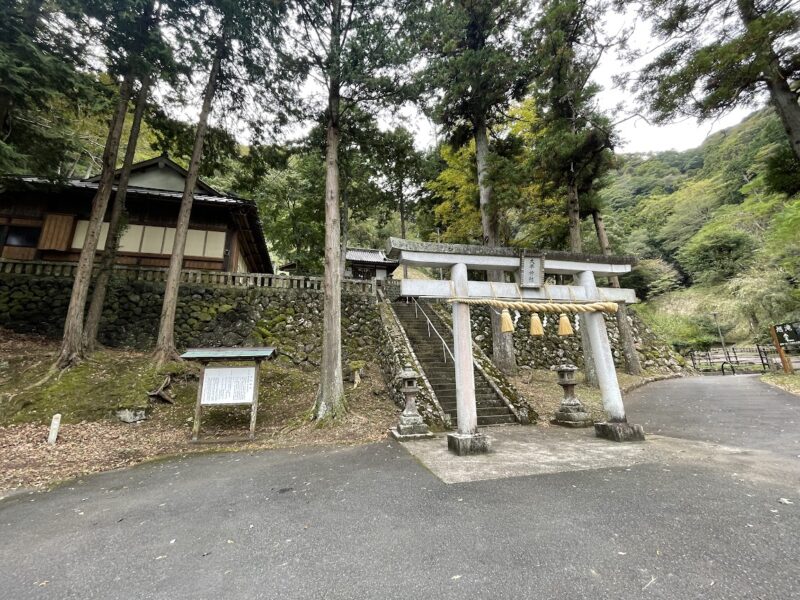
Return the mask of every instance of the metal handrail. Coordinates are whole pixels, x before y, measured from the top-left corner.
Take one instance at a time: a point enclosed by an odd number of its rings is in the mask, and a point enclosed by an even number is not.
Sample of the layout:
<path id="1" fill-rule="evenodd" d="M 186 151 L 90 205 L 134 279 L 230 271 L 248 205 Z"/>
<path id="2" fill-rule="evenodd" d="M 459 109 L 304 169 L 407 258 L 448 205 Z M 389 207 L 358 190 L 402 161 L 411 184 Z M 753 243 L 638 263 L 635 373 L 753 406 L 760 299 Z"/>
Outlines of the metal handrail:
<path id="1" fill-rule="evenodd" d="M 415 306 L 415 318 L 418 318 L 418 311 L 424 315 L 427 323 L 428 332 L 428 336 L 431 337 L 431 329 L 441 341 L 444 349 L 443 356 L 445 364 L 447 361 L 447 354 L 449 354 L 454 363 L 455 361 L 454 356 L 446 342 L 439 333 L 428 316 L 415 298 L 412 298 Z"/>

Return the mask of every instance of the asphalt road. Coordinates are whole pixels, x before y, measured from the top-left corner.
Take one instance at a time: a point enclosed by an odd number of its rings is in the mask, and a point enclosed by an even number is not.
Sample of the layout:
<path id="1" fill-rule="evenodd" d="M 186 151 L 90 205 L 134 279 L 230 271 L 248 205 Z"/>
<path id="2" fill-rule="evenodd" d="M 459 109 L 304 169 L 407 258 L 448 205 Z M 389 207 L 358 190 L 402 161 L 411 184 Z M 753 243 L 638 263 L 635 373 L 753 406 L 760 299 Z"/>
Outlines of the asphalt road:
<path id="1" fill-rule="evenodd" d="M 643 425 L 646 432 L 688 439 L 713 442 L 738 447 L 768 450 L 789 458 L 800 458 L 800 398 L 774 387 L 761 383 L 757 375 L 709 376 L 656 382 L 634 391 L 626 400 L 626 409 L 630 420 Z"/>
<path id="2" fill-rule="evenodd" d="M 394 441 L 367 446 L 334 450 L 274 451 L 251 454 L 215 454 L 163 461 L 95 477 L 42 494 L 18 495 L 0 502 L 0 599 L 182 599 L 451 598 L 624 599 L 628 598 L 711 599 L 800 598 L 800 467 L 770 480 L 749 480 L 715 464 L 662 463 L 445 485 Z M 654 385 L 638 391 L 630 402 L 632 417 L 675 435 L 756 445 L 763 451 L 773 436 L 776 462 L 786 455 L 785 404 L 800 405 L 800 398 L 775 393 L 758 382 L 743 379 L 742 393 L 729 383 L 700 378 Z M 701 398 L 704 415 L 717 414 L 721 424 L 695 424 L 685 408 Z M 734 439 L 727 424 L 752 419 L 751 403 L 762 407 L 756 412 L 767 432 L 740 426 Z M 795 504 L 780 504 L 782 496 Z"/>

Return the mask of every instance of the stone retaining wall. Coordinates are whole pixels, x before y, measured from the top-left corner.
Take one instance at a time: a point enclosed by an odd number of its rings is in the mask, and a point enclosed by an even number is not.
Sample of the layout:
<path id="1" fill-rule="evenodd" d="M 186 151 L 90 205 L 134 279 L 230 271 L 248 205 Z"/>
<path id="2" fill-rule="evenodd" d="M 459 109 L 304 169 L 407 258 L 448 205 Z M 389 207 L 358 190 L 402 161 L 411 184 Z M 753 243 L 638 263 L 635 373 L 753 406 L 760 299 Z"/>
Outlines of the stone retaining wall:
<path id="1" fill-rule="evenodd" d="M 319 364 L 322 332 L 323 296 L 321 290 L 221 287 L 184 284 L 180 289 L 175 328 L 178 347 L 265 344 L 278 346 L 281 357 L 297 363 Z M 61 335 L 72 286 L 72 278 L 0 274 L 0 325 L 16 331 L 57 337 Z M 153 347 L 159 321 L 164 288 L 163 283 L 111 279 L 99 335 L 101 343 L 108 346 L 147 349 Z M 368 294 L 342 294 L 343 343 L 346 359 L 355 360 L 374 357 L 380 326 L 375 296 Z"/>

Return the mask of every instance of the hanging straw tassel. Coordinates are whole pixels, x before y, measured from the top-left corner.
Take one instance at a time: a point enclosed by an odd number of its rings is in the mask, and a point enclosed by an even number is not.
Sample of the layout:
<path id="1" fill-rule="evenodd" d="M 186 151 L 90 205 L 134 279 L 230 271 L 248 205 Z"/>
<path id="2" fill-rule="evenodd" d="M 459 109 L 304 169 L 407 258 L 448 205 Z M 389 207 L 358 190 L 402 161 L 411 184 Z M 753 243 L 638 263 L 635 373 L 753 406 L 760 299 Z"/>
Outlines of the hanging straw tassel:
<path id="1" fill-rule="evenodd" d="M 559 318 L 558 333 L 559 336 L 566 336 L 573 335 L 574 332 L 571 324 L 569 319 L 565 313 L 561 313 Z"/>
<path id="2" fill-rule="evenodd" d="M 533 313 L 531 318 L 530 329 L 530 336 L 541 336 L 544 334 L 543 325 L 538 313 Z"/>
<path id="3" fill-rule="evenodd" d="M 513 333 L 514 329 L 514 325 L 508 309 L 503 309 L 501 313 L 501 333 Z"/>

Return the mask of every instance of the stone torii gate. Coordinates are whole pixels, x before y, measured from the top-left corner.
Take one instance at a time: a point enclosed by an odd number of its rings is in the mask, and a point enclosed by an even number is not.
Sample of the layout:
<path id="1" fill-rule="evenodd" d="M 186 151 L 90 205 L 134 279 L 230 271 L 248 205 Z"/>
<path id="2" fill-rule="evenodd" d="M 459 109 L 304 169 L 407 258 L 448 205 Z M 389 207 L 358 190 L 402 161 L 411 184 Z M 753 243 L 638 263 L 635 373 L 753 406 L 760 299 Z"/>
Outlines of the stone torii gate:
<path id="1" fill-rule="evenodd" d="M 635 303 L 636 299 L 634 290 L 619 288 L 597 288 L 595 276 L 613 276 L 628 273 L 636 262 L 635 258 L 553 252 L 529 253 L 514 248 L 416 242 L 397 238 L 389 238 L 387 255 L 404 265 L 450 269 L 451 281 L 402 279 L 400 295 L 450 300 L 452 304 L 457 413 L 457 432 L 448 435 L 448 448 L 459 455 L 488 452 L 488 440 L 484 434 L 478 432 L 473 365 L 470 304 L 485 300 L 569 303 L 618 302 Z M 620 391 L 604 319 L 601 312 L 588 312 L 584 322 L 593 355 L 604 408 L 608 416 L 607 422 L 595 424 L 596 435 L 617 441 L 644 440 L 642 426 L 628 424 Z M 467 270 L 512 271 L 518 283 L 468 281 Z M 545 274 L 576 275 L 579 285 L 545 285 Z"/>

